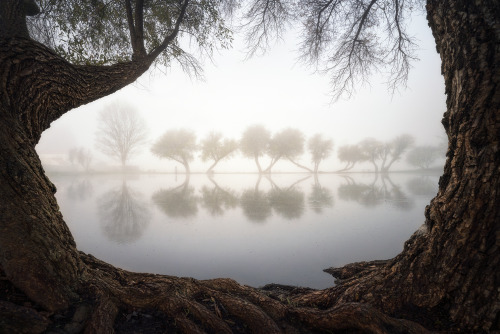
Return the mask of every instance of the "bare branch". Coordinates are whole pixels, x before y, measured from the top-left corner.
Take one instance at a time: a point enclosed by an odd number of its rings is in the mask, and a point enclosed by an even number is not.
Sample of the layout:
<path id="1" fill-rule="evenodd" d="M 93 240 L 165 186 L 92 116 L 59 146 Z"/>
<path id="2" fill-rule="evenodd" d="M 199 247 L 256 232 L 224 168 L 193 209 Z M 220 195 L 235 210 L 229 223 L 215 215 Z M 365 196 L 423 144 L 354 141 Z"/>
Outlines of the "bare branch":
<path id="1" fill-rule="evenodd" d="M 277 0 L 254 0 L 246 11 L 243 18 L 244 20 L 242 26 L 246 33 L 246 39 L 248 47 L 247 53 L 249 57 L 258 54 L 264 54 L 269 47 L 272 41 L 281 39 L 283 34 L 288 26 L 293 17 L 292 11 L 293 1 Z"/>

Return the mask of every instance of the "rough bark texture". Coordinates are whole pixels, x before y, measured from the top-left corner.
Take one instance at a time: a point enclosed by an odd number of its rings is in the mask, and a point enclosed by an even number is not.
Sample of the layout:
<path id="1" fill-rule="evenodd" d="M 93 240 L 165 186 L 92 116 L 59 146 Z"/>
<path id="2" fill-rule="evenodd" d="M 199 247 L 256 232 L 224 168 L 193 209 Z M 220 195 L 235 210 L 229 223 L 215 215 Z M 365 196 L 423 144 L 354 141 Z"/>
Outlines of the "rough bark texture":
<path id="1" fill-rule="evenodd" d="M 425 333 L 425 329 L 416 323 L 398 318 L 414 319 L 430 327 L 436 325 L 420 316 L 439 310 L 445 319 L 449 317 L 459 328 L 469 331 L 500 330 L 499 303 L 499 163 L 500 102 L 499 87 L 500 4 L 493 0 L 429 0 L 427 6 L 429 23 L 433 31 L 443 63 L 442 71 L 445 78 L 448 108 L 443 120 L 450 142 L 444 174 L 441 179 L 439 192 L 426 209 L 426 223 L 405 244 L 404 251 L 393 260 L 353 264 L 331 272 L 341 280 L 336 287 L 320 291 L 273 286 L 260 290 L 240 285 L 229 279 L 198 281 L 193 279 L 126 272 L 77 251 L 73 238 L 62 218 L 54 196 L 55 188 L 46 177 L 34 147 L 43 131 L 55 120 L 70 109 L 107 95 L 132 82 L 149 67 L 150 61 L 139 60 L 107 67 L 73 66 L 38 43 L 19 37 L 0 37 L 0 332 L 38 333 L 47 330 L 54 333 L 96 333 L 133 332 L 132 318 L 140 318 L 150 325 L 150 332 L 217 333 L 244 332 L 269 333 L 307 333 L 352 330 L 375 333 Z"/>

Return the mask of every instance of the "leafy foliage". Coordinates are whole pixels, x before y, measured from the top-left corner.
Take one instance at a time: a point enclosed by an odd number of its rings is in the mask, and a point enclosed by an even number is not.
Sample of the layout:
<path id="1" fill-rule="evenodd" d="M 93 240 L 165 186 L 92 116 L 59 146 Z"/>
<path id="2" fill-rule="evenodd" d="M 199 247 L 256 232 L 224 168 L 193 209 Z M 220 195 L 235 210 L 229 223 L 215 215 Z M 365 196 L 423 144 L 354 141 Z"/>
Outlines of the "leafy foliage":
<path id="1" fill-rule="evenodd" d="M 134 43 L 142 44 L 148 54 L 162 45 L 166 37 L 174 31 L 176 22 L 181 13 L 182 2 L 174 0 L 119 1 L 115 0 L 39 0 L 40 14 L 29 19 L 29 24 L 31 36 L 50 47 L 70 61 L 76 64 L 87 64 L 102 65 L 131 60 L 133 55 L 141 50 Z M 184 64 L 195 61 L 180 44 L 185 40 L 193 41 L 202 52 L 209 54 L 217 47 L 228 48 L 232 41 L 232 32 L 225 24 L 224 13 L 229 5 L 226 1 L 208 0 L 191 0 L 180 26 L 179 35 L 157 59 L 161 63 L 167 64 L 175 59 Z"/>
<path id="2" fill-rule="evenodd" d="M 191 131 L 183 129 L 179 129 L 177 130 L 170 130 L 166 132 L 155 142 L 151 148 L 152 153 L 161 158 L 165 158 L 179 162 L 189 171 L 188 162 L 192 161 L 194 157 L 194 153 L 197 149 L 196 140 L 196 135 Z"/>

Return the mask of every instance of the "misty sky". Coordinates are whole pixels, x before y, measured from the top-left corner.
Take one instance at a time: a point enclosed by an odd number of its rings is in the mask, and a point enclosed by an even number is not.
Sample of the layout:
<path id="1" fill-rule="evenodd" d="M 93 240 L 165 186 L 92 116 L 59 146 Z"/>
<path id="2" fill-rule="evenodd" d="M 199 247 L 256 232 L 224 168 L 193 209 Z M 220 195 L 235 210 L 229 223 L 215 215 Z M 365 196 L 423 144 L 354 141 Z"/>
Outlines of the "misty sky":
<path id="1" fill-rule="evenodd" d="M 383 76 L 372 78 L 370 86 L 360 87 L 352 98 L 331 103 L 329 92 L 329 76 L 314 73 L 313 69 L 297 62 L 297 42 L 292 31 L 283 42 L 277 44 L 265 55 L 245 60 L 244 46 L 239 35 L 235 35 L 234 49 L 221 51 L 214 56 L 214 62 L 204 61 L 204 81 L 191 79 L 175 66 L 165 72 L 158 69 L 148 72 L 135 83 L 107 97 L 69 112 L 58 120 L 43 134 L 37 150 L 45 162 L 48 156 L 59 155 L 64 158 L 72 147 L 84 147 L 93 150 L 93 165 L 118 165 L 119 163 L 99 153 L 95 147 L 95 138 L 97 115 L 106 105 L 115 102 L 130 104 L 138 110 L 150 129 L 150 144 L 168 129 L 185 128 L 194 130 L 199 140 L 212 130 L 220 131 L 227 137 L 239 139 L 246 127 L 255 124 L 264 124 L 272 133 L 288 127 L 300 129 L 308 136 L 318 132 L 334 140 L 334 158 L 321 165 L 320 170 L 338 170 L 342 164 L 336 160 L 338 146 L 355 143 L 366 137 L 374 137 L 380 140 L 388 140 L 400 134 L 409 133 L 417 138 L 416 145 L 437 144 L 445 134 L 440 121 L 445 110 L 444 80 L 440 74 L 440 62 L 431 33 L 424 16 L 415 16 L 409 31 L 418 38 L 420 49 L 418 53 L 420 61 L 414 63 L 407 88 L 392 96 L 387 90 Z M 163 171 L 172 171 L 176 163 L 156 158 L 150 153 L 148 144 L 144 149 L 144 153 L 133 158 L 128 164 Z M 243 166 L 254 170 L 253 161 L 237 159 L 221 165 L 217 170 L 239 169 Z M 192 171 L 204 171 L 210 163 L 202 164 L 196 159 Z M 275 170 L 285 170 L 287 166 L 281 165 Z M 309 157 L 304 156 L 302 162 L 309 163 Z"/>

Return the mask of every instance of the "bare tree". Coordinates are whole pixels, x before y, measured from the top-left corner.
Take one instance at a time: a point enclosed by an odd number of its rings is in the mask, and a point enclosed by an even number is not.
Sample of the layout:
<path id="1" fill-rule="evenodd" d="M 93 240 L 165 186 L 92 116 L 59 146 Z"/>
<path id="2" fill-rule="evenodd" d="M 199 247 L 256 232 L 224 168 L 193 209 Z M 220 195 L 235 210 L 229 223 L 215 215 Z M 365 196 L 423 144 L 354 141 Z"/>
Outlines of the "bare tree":
<path id="1" fill-rule="evenodd" d="M 89 172 L 91 161 L 92 163 L 93 156 L 90 150 L 82 147 L 76 148 L 76 147 L 71 149 L 68 153 L 68 157 L 71 164 L 78 164 L 82 167 L 85 172 Z"/>
<path id="2" fill-rule="evenodd" d="M 138 149 L 146 143 L 148 131 L 145 123 L 136 110 L 130 106 L 123 103 L 114 103 L 101 110 L 98 117 L 98 129 L 96 135 L 96 145 L 99 150 L 104 153 L 119 160 L 123 169 L 127 162 L 134 154 L 138 153 Z"/>

